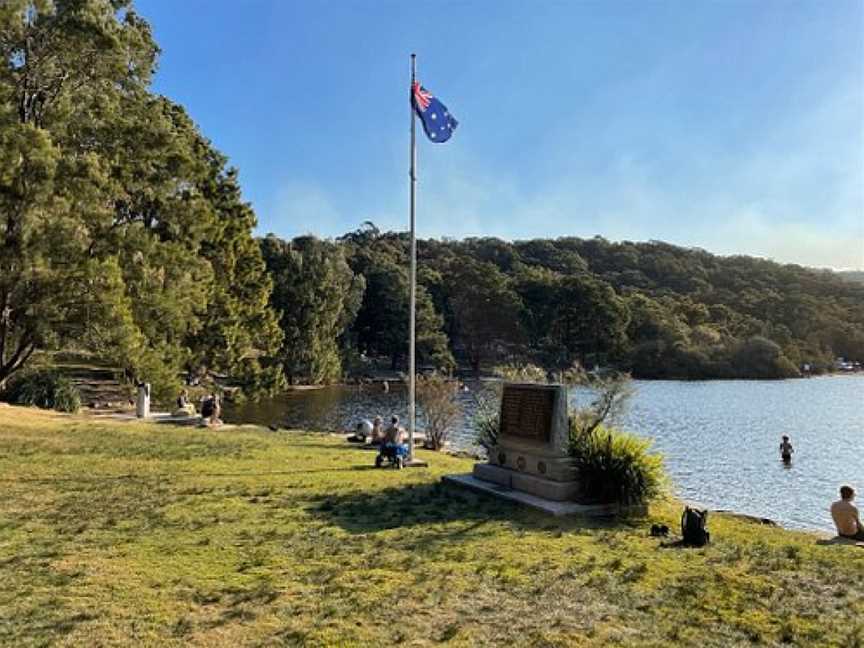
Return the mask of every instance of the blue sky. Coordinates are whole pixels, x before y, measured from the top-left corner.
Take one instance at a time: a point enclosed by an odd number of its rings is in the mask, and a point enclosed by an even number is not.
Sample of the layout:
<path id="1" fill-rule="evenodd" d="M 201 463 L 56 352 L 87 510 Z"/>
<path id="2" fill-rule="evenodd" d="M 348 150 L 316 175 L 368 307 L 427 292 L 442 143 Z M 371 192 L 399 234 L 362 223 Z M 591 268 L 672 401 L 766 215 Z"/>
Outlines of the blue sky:
<path id="1" fill-rule="evenodd" d="M 419 133 L 418 236 L 426 237 L 496 236 L 509 239 L 600 235 L 613 240 L 662 240 L 724 254 L 742 253 L 815 266 L 864 269 L 864 4 L 858 0 L 714 2 L 568 2 L 329 0 L 136 0 L 137 10 L 149 19 L 163 51 L 154 88 L 184 105 L 203 131 L 239 170 L 245 196 L 257 210 L 260 233 L 339 235 L 370 219 L 383 229 L 407 229 L 409 118 L 407 98 L 410 52 L 418 54 L 418 77 L 461 122 L 448 144 L 432 145 Z"/>

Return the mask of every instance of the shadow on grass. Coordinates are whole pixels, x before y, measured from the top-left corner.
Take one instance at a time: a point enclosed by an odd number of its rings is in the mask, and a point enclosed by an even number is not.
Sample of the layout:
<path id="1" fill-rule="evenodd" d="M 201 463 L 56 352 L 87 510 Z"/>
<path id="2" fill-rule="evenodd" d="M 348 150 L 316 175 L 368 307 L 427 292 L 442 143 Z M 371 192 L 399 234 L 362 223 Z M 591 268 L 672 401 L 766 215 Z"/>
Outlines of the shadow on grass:
<path id="1" fill-rule="evenodd" d="M 78 625 L 99 619 L 99 615 L 86 612 L 79 612 L 74 614 L 30 624 L 29 624 L 26 630 L 25 636 L 40 639 L 44 641 L 46 634 L 56 636 L 62 636 L 70 634 Z M 47 645 L 40 642 L 33 645 Z M 0 632 L 0 642 L 4 637 Z M 5 645 L 15 645 L 10 643 Z"/>
<path id="2" fill-rule="evenodd" d="M 436 483 L 387 488 L 372 494 L 367 492 L 346 494 L 324 495 L 317 498 L 309 510 L 311 514 L 354 534 L 371 533 L 390 529 L 463 522 L 468 524 L 457 529 L 441 532 L 441 540 L 447 540 L 476 531 L 489 522 L 502 521 L 522 530 L 545 530 L 553 533 L 576 532 L 589 529 L 632 530 L 633 520 L 590 518 L 575 516 L 555 517 L 506 501 L 486 495 L 463 490 L 440 483 Z"/>
<path id="3" fill-rule="evenodd" d="M 856 546 L 864 549 L 864 541 L 841 536 L 835 536 L 829 539 L 824 538 L 816 540 L 816 544 L 822 546 L 840 545 L 851 546 Z"/>
<path id="4" fill-rule="evenodd" d="M 698 547 L 685 543 L 683 539 L 678 539 L 676 540 L 669 540 L 663 541 L 659 543 L 658 547 L 662 549 L 699 549 L 705 547 Z"/>
<path id="5" fill-rule="evenodd" d="M 181 471 L 170 473 L 152 473 L 144 475 L 130 474 L 95 476 L 53 477 L 34 477 L 0 478 L 0 483 L 47 483 L 82 482 L 139 481 L 160 481 L 172 478 L 179 477 L 225 478 L 244 477 L 288 476 L 327 473 L 352 472 L 375 470 L 375 465 L 358 465 L 344 468 L 328 468 L 304 470 L 270 471 L 223 473 L 188 471 Z"/>
<path id="6" fill-rule="evenodd" d="M 302 449 L 322 449 L 332 451 L 348 451 L 352 450 L 365 451 L 378 451 L 377 446 L 350 443 L 343 445 L 337 440 L 334 444 L 320 443 L 312 443 L 306 442 L 298 443 L 286 442 L 280 443 L 281 447 L 297 448 Z M 323 435 L 326 433 L 320 433 Z"/>

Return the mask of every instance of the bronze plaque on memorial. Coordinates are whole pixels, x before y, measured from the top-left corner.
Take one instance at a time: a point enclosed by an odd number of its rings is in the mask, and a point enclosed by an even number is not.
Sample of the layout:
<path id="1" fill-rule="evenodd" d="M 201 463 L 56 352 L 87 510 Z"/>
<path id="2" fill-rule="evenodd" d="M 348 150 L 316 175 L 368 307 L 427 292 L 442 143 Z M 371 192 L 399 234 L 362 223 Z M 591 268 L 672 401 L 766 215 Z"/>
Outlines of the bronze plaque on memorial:
<path id="1" fill-rule="evenodd" d="M 517 385 L 505 384 L 502 397 L 500 428 L 500 435 L 544 442 L 550 442 L 552 421 L 555 402 L 556 388 L 542 385 Z"/>

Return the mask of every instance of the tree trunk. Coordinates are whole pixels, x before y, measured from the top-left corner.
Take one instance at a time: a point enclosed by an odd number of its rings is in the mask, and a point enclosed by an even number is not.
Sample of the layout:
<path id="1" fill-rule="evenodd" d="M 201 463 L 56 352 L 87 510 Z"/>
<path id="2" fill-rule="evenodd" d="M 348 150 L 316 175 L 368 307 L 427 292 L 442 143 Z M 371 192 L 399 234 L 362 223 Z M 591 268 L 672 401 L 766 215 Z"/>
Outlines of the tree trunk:
<path id="1" fill-rule="evenodd" d="M 5 364 L 0 364 L 0 385 L 5 384 L 8 379 L 18 370 L 25 365 L 27 361 L 35 350 L 36 345 L 31 343 L 25 338 L 18 346 L 16 350 Z"/>

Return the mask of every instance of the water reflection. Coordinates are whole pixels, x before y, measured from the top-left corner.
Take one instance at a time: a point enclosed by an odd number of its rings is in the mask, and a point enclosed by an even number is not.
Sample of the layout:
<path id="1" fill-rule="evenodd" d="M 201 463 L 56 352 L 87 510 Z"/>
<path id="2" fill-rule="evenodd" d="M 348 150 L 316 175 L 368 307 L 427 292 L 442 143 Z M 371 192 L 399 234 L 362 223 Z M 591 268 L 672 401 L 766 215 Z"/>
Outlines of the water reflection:
<path id="1" fill-rule="evenodd" d="M 395 414 L 405 423 L 408 415 L 407 390 L 403 384 L 390 384 L 387 391 L 379 384 L 356 386 L 334 386 L 324 388 L 292 391 L 279 398 L 226 406 L 226 420 L 233 422 L 245 422 L 327 432 L 351 431 L 356 422 L 364 418 L 372 419 L 380 415 L 385 421 Z M 450 440 L 453 449 L 469 452 L 480 453 L 480 448 L 476 446 L 470 421 L 477 407 L 477 399 L 492 392 L 494 385 L 484 382 L 472 381 L 466 383 L 466 390 L 459 392 L 458 399 L 462 412 L 460 421 Z M 418 407 L 417 420 L 418 431 L 423 429 L 423 417 L 422 408 Z"/>
<path id="2" fill-rule="evenodd" d="M 842 376 L 789 381 L 711 381 L 705 382 L 635 381 L 636 393 L 619 426 L 652 439 L 663 454 L 679 495 L 719 509 L 728 509 L 776 520 L 790 527 L 831 529 L 827 509 L 841 483 L 864 486 L 864 376 Z M 404 421 L 407 416 L 407 393 L 402 385 L 392 384 L 386 394 L 380 385 L 335 387 L 292 392 L 277 399 L 246 404 L 226 410 L 227 420 L 326 431 L 340 431 L 350 428 L 359 418 L 398 414 Z M 473 382 L 459 397 L 464 417 L 451 438 L 453 448 L 479 452 L 470 423 L 478 395 L 490 390 L 489 384 Z M 777 461 L 777 445 L 782 434 L 789 434 L 796 449 L 794 465 Z M 583 405 L 593 397 L 588 390 L 571 390 L 571 406 Z M 422 427 L 422 411 L 417 426 Z"/>

